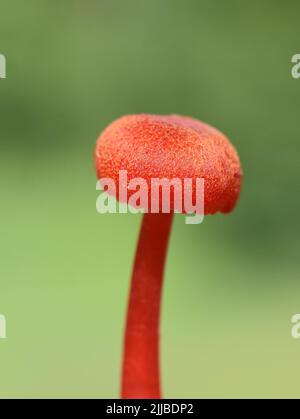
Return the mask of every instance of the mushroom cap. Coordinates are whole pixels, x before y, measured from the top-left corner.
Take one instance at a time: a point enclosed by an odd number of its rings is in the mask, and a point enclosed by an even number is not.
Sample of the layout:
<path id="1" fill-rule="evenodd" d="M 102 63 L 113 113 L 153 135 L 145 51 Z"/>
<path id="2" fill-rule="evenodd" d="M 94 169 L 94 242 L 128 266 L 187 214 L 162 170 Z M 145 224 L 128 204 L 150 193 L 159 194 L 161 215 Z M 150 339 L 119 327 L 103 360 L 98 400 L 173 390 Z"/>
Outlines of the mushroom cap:
<path id="1" fill-rule="evenodd" d="M 149 186 L 152 178 L 182 179 L 187 178 L 193 179 L 193 199 L 195 199 L 196 189 L 196 178 L 203 178 L 205 195 L 204 200 L 204 214 L 212 214 L 219 212 L 228 213 L 234 209 L 240 193 L 243 175 L 239 158 L 235 149 L 224 134 L 207 124 L 193 118 L 175 115 L 166 116 L 143 114 L 122 116 L 109 125 L 100 136 L 97 142 L 95 152 L 95 165 L 97 178 L 111 178 L 115 181 L 117 198 L 119 198 L 119 170 L 127 170 L 128 182 L 135 178 L 144 178 Z M 128 190 L 128 199 L 135 192 Z"/>

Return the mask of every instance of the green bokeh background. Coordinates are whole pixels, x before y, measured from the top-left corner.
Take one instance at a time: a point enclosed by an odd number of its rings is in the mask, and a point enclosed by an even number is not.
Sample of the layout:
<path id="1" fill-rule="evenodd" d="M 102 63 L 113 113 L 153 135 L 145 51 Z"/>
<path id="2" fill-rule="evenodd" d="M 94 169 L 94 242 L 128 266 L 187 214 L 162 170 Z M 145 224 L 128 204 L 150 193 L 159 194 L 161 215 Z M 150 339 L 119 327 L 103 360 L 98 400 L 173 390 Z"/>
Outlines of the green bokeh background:
<path id="1" fill-rule="evenodd" d="M 7 57 L 7 80 L 0 80 L 0 190 L 1 194 L 0 243 L 0 312 L 6 316 L 8 340 L 0 340 L 0 397 L 118 397 L 122 334 L 131 267 L 141 217 L 136 215 L 98 215 L 95 210 L 96 191 L 92 156 L 95 140 L 103 128 L 115 118 L 128 113 L 177 113 L 196 117 L 214 125 L 227 134 L 240 152 L 245 175 L 243 192 L 237 210 L 230 215 L 207 217 L 201 226 L 186 226 L 182 216 L 176 216 L 167 266 L 162 325 L 162 370 L 165 397 L 298 397 L 300 393 L 300 342 L 291 338 L 291 316 L 300 311 L 299 244 L 299 223 L 300 81 L 291 77 L 291 56 L 300 52 L 299 29 L 300 2 L 295 1 L 137 0 L 27 0 L 0 0 L 0 52 Z"/>

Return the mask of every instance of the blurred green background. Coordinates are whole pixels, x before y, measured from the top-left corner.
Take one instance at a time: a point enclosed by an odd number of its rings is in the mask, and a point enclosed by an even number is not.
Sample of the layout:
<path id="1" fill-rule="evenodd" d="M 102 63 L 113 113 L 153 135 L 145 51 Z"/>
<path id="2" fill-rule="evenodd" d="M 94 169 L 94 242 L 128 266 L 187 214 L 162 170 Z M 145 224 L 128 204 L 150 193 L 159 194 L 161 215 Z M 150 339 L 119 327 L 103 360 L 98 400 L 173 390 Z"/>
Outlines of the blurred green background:
<path id="1" fill-rule="evenodd" d="M 237 210 L 229 216 L 219 215 L 207 217 L 202 225 L 186 226 L 182 216 L 176 216 L 169 254 L 164 295 L 162 335 L 162 364 L 164 397 L 298 397 L 300 393 L 300 342 L 291 338 L 291 315 L 300 312 L 299 243 L 299 185 L 300 81 L 291 77 L 291 56 L 300 52 L 299 29 L 300 2 L 294 1 L 138 0 L 27 0 L 1 0 L 0 29 L 0 52 L 7 57 L 7 80 L 0 80 L 0 179 L 1 205 L 0 234 L 0 312 L 6 316 L 8 340 L 0 340 L 0 397 L 118 397 L 122 335 L 131 266 L 141 217 L 134 215 L 98 215 L 95 210 L 96 197 L 93 150 L 97 136 L 106 125 L 119 116 L 131 113 L 176 113 L 193 116 L 212 124 L 227 134 L 240 152 L 245 175 L 243 191 Z"/>

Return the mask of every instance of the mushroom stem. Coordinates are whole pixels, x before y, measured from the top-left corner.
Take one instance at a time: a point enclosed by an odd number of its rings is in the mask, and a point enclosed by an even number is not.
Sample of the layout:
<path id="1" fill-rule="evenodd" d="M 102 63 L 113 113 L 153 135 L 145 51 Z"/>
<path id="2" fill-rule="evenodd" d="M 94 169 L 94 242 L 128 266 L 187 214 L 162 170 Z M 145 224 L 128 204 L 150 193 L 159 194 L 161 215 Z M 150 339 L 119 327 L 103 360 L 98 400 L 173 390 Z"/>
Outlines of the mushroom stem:
<path id="1" fill-rule="evenodd" d="M 164 213 L 156 214 L 146 213 L 143 218 L 133 271 L 125 332 L 121 398 L 161 398 L 160 382 L 159 351 L 159 330 L 160 314 L 164 269 L 169 239 L 173 217 L 172 213 Z"/>

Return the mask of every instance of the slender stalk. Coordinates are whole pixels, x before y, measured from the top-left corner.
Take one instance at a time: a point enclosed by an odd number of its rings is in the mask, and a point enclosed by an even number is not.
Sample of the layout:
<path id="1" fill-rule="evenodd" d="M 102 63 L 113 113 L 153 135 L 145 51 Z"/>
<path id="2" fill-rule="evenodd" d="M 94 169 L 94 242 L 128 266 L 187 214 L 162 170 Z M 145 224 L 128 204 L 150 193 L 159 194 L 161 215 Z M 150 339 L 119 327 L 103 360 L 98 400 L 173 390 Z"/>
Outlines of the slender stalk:
<path id="1" fill-rule="evenodd" d="M 170 233 L 172 224 L 173 214 L 144 214 L 133 270 L 125 333 L 121 398 L 161 398 L 159 358 L 159 327 L 164 269 Z"/>

